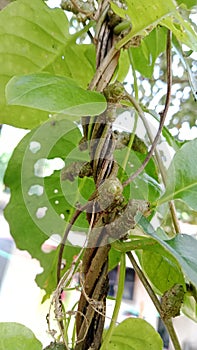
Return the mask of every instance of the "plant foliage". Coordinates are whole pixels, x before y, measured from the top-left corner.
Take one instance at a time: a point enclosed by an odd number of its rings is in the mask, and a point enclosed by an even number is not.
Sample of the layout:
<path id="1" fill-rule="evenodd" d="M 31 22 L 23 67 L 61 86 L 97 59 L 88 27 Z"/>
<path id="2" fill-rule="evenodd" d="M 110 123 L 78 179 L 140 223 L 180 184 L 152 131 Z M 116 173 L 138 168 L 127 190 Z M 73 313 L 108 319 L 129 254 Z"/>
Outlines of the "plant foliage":
<path id="1" fill-rule="evenodd" d="M 183 87 L 187 87 L 196 97 L 196 85 L 193 68 L 182 47 L 187 44 L 189 57 L 197 49 L 195 27 L 189 16 L 193 12 L 194 1 L 165 0 L 101 1 L 95 7 L 95 1 L 72 0 L 62 1 L 61 8 L 50 9 L 43 0 L 18 0 L 11 3 L 0 12 L 0 75 L 1 79 L 0 96 L 0 123 L 30 130 L 15 149 L 9 162 L 4 179 L 5 185 L 10 188 L 11 196 L 5 211 L 5 216 L 10 226 L 10 230 L 18 248 L 27 251 L 40 262 L 43 272 L 36 277 L 36 282 L 46 293 L 44 299 L 50 298 L 58 328 L 57 340 L 47 347 L 70 349 L 70 340 L 74 350 L 104 349 L 162 349 L 162 340 L 155 330 L 144 320 L 130 318 L 115 327 L 124 286 L 125 270 L 125 254 L 127 254 L 156 307 L 171 336 L 175 350 L 181 350 L 170 319 L 182 312 L 196 321 L 197 279 L 196 239 L 187 233 L 180 233 L 176 210 L 181 200 L 189 209 L 197 211 L 196 197 L 197 193 L 197 139 L 181 143 L 164 124 L 173 96 L 172 82 L 173 68 L 171 57 L 176 54 L 185 69 Z M 41 344 L 23 325 L 2 323 L 0 327 L 0 336 L 3 349 L 21 349 L 40 350 Z M 105 305 L 108 292 L 108 271 L 119 264 L 120 268 L 118 291 L 114 312 L 108 332 L 103 332 L 105 317 Z M 61 301 L 61 292 L 69 288 L 75 272 L 79 272 L 81 293 L 77 308 L 67 312 Z M 57 248 L 46 255 L 42 247 L 51 235 L 58 235 L 61 241 Z M 155 75 L 159 68 L 161 88 L 167 87 L 158 103 L 161 109 L 158 113 L 157 102 L 153 111 L 154 94 L 161 92 Z M 71 340 L 67 333 L 72 312 L 77 316 Z M 170 232 L 166 229 L 164 218 L 170 216 Z M 159 229 L 153 227 L 151 219 L 160 220 Z M 174 314 L 171 306 L 175 300 L 178 306 Z M 165 164 L 165 157 L 171 158 L 170 166 Z M 54 334 L 50 327 L 50 310 L 48 320 L 49 333 Z M 86 242 L 80 245 L 77 234 Z M 173 115 L 170 123 L 176 125 Z M 160 304 L 157 294 L 163 296 Z M 151 134 L 157 128 L 156 137 Z M 164 144 L 165 150 L 158 148 Z"/>

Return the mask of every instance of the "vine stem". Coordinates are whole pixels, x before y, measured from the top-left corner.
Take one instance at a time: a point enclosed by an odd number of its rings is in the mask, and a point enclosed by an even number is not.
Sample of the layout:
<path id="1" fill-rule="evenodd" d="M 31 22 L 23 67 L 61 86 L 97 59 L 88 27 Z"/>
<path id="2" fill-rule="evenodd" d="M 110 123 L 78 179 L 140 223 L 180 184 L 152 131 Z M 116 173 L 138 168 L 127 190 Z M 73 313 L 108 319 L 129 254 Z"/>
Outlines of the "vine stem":
<path id="1" fill-rule="evenodd" d="M 158 130 L 154 140 L 153 141 L 150 151 L 149 151 L 147 156 L 135 173 L 130 176 L 123 184 L 123 187 L 127 185 L 135 179 L 144 169 L 150 160 L 153 154 L 161 134 L 162 130 L 167 114 L 169 108 L 171 95 L 172 79 L 172 70 L 171 45 L 171 41 L 172 35 L 170 30 L 168 30 L 167 41 L 166 51 L 167 63 L 167 91 L 165 105 L 163 112 L 161 113 L 161 117 Z M 136 104 L 134 104 L 134 98 L 128 94 L 126 94 L 126 96 L 130 102 L 134 105 L 135 108 Z"/>
<path id="2" fill-rule="evenodd" d="M 154 152 L 158 141 L 160 137 L 164 123 L 165 119 L 165 115 L 163 116 L 161 116 L 161 118 L 158 130 L 156 135 L 153 141 L 151 148 L 146 157 L 139 168 L 124 182 L 123 183 L 123 187 L 124 187 L 131 183 L 144 169 L 150 160 L 153 155 Z M 128 94 L 126 94 L 128 100 L 131 102 L 138 112 L 140 116 L 144 114 L 141 108 L 141 106 L 139 110 L 139 105 L 135 99 L 131 96 Z"/>
<path id="3" fill-rule="evenodd" d="M 122 253 L 121 255 L 120 262 L 119 279 L 115 305 L 111 322 L 108 330 L 107 331 L 106 335 L 102 344 L 100 350 L 106 350 L 108 349 L 108 345 L 110 341 L 112 334 L 116 325 L 117 320 L 121 304 L 124 290 L 125 273 L 126 269 L 126 264 L 125 253 Z"/>
<path id="4" fill-rule="evenodd" d="M 153 142 L 153 138 L 152 133 L 150 129 L 149 125 L 145 117 L 144 113 L 139 104 L 135 101 L 136 106 L 140 117 L 143 123 L 151 143 Z M 180 227 L 176 213 L 176 211 L 174 203 L 172 200 L 169 200 L 169 206 L 173 222 L 175 230 L 175 231 L 177 234 L 181 232 Z M 163 164 L 161 161 L 160 156 L 157 150 L 157 148 L 155 148 L 155 156 L 160 172 L 164 184 L 166 187 L 166 175 Z M 151 113 L 149 112 L 148 112 L 149 114 Z M 160 204 L 162 204 L 161 201 Z M 165 201 L 166 203 L 166 198 Z"/>
<path id="5" fill-rule="evenodd" d="M 166 319 L 163 315 L 163 311 L 160 303 L 150 284 L 146 278 L 144 274 L 138 265 L 132 253 L 127 251 L 127 255 L 133 267 L 141 281 L 146 290 L 149 295 L 161 318 L 167 329 L 170 336 L 175 350 L 181 350 L 181 347 L 177 336 L 171 319 Z"/>
<path id="6" fill-rule="evenodd" d="M 138 118 L 138 114 L 135 110 L 134 121 L 134 123 L 132 133 L 130 137 L 129 144 L 128 142 L 126 155 L 125 157 L 122 165 L 122 169 L 120 179 L 122 179 L 124 171 L 125 171 L 126 167 L 132 147 L 137 127 Z M 128 55 L 131 67 L 132 67 L 132 70 L 134 81 L 133 87 L 135 95 L 136 100 L 138 101 L 138 89 L 137 78 L 133 63 L 133 59 L 130 50 L 128 50 Z"/>
<path id="7" fill-rule="evenodd" d="M 161 115 L 162 126 L 160 132 L 159 128 L 156 137 L 154 140 L 148 123 L 145 117 L 144 113 L 139 104 L 137 100 L 132 97 L 133 96 L 128 95 L 129 100 L 133 105 L 142 120 L 147 132 L 149 138 L 152 144 L 152 147 L 146 158 L 139 169 L 130 177 L 130 183 L 138 175 L 143 171 L 146 165 L 149 161 L 155 151 L 155 156 L 161 175 L 164 185 L 166 185 L 166 176 L 163 165 L 160 159 L 160 157 L 156 148 L 157 143 L 162 130 L 163 125 L 169 109 L 170 103 L 172 84 L 172 67 L 171 46 L 172 33 L 169 29 L 167 36 L 166 54 L 167 62 L 167 88 L 166 99 L 164 109 Z M 180 227 L 176 213 L 176 209 L 173 201 L 169 201 L 169 206 L 172 218 L 175 231 L 177 234 L 181 232 Z M 123 186 L 126 186 L 127 182 L 123 182 Z M 130 61 L 132 58 L 130 55 Z"/>
<path id="8" fill-rule="evenodd" d="M 113 45 L 106 56 L 101 63 L 98 68 L 89 86 L 89 87 L 90 90 L 94 90 L 96 87 L 100 79 L 104 73 L 106 69 L 109 65 L 112 60 L 117 53 L 118 51 L 115 47 L 115 45 Z M 98 89 L 97 90 L 98 92 Z"/>
<path id="9" fill-rule="evenodd" d="M 87 208 L 90 204 L 89 202 L 87 203 L 78 209 L 76 209 L 76 210 L 72 217 L 67 225 L 64 235 L 61 241 L 60 246 L 58 257 L 57 270 L 57 284 L 59 283 L 61 276 L 61 266 L 63 253 L 66 241 L 68 237 L 68 235 L 74 223 L 82 212 L 87 209 Z"/>
<path id="10" fill-rule="evenodd" d="M 167 40 L 166 52 L 167 64 L 167 91 L 165 103 L 164 109 L 162 113 L 161 112 L 162 117 L 164 117 L 165 118 L 167 114 L 169 109 L 171 96 L 172 82 L 172 63 L 171 48 L 172 32 L 169 30 L 168 29 Z"/>

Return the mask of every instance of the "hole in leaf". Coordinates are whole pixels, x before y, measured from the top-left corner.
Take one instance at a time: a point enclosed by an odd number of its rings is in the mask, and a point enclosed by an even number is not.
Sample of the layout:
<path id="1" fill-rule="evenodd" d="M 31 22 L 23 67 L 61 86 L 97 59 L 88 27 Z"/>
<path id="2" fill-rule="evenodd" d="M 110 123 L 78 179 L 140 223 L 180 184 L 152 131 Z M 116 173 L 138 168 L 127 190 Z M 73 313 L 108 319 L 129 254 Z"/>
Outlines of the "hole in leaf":
<path id="1" fill-rule="evenodd" d="M 63 219 L 65 219 L 65 215 L 62 213 L 61 212 L 60 217 Z"/>
<path id="2" fill-rule="evenodd" d="M 61 270 L 63 270 L 66 266 L 66 260 L 64 259 L 62 259 L 61 266 Z"/>
<path id="3" fill-rule="evenodd" d="M 72 245 L 77 246 L 84 247 L 86 243 L 87 237 L 85 233 L 81 232 L 74 231 L 70 231 L 68 235 L 68 240 Z"/>
<path id="4" fill-rule="evenodd" d="M 36 153 L 41 149 L 41 144 L 39 142 L 35 141 L 31 141 L 29 147 L 30 151 L 35 154 Z"/>
<path id="5" fill-rule="evenodd" d="M 39 219 L 43 218 L 45 216 L 48 209 L 47 207 L 40 207 L 42 208 L 38 208 L 36 212 L 36 217 Z"/>
<path id="6" fill-rule="evenodd" d="M 58 193 L 59 192 L 57 188 L 56 190 L 55 188 L 54 193 Z"/>
<path id="7" fill-rule="evenodd" d="M 59 200 L 55 200 L 55 203 L 56 205 L 59 204 Z"/>
<path id="8" fill-rule="evenodd" d="M 32 196 L 33 195 L 41 196 L 43 194 L 44 190 L 43 186 L 39 185 L 33 185 L 29 188 L 28 195 Z"/>
<path id="9" fill-rule="evenodd" d="M 50 235 L 52 236 L 42 244 L 41 248 L 44 253 L 49 253 L 57 248 L 57 247 L 61 241 L 61 236 L 58 234 L 52 234 L 54 235 Z"/>
<path id="10" fill-rule="evenodd" d="M 63 168 L 65 165 L 64 161 L 60 158 L 56 158 L 52 159 L 40 158 L 34 165 L 34 172 L 35 176 L 40 177 L 45 177 L 49 176 L 53 174 L 55 170 L 59 170 Z"/>

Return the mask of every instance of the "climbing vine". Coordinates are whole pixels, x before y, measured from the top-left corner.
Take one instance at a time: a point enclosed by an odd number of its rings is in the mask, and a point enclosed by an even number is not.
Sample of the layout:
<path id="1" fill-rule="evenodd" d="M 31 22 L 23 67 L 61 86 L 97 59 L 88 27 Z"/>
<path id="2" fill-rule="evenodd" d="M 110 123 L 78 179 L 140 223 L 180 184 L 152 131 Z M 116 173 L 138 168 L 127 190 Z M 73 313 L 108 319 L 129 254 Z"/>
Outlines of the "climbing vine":
<path id="1" fill-rule="evenodd" d="M 194 5 L 191 1 L 119 1 L 67 0 L 61 2 L 61 8 L 51 9 L 42 1 L 17 0 L 5 7 L 0 14 L 2 26 L 0 40 L 4 70 L 1 74 L 4 87 L 1 93 L 2 106 L 0 113 L 1 122 L 31 130 L 17 146 L 9 162 L 4 181 L 11 192 L 11 198 L 5 210 L 5 215 L 18 248 L 28 250 L 32 256 L 40 261 L 43 271 L 35 280 L 46 293 L 43 301 L 50 298 L 50 308 L 46 316 L 48 331 L 53 341 L 46 349 L 104 350 L 123 349 L 162 349 L 163 345 L 160 336 L 144 319 L 128 319 L 117 325 L 118 314 L 123 294 L 127 256 L 155 306 L 170 335 L 175 350 L 182 349 L 171 320 L 184 312 L 188 298 L 196 299 L 197 276 L 196 239 L 190 235 L 181 233 L 176 208 L 176 200 L 181 200 L 193 210 L 197 210 L 196 200 L 197 176 L 196 139 L 182 144 L 173 137 L 165 125 L 171 103 L 173 77 L 172 50 L 177 49 L 184 63 L 186 55 L 182 47 L 183 43 L 190 48 L 189 54 L 196 50 L 196 34 L 189 16 Z M 161 56 L 164 63 L 166 90 L 163 108 L 159 113 L 142 104 L 140 98 L 140 81 L 138 77 L 151 79 L 157 59 Z M 109 285 L 108 272 L 119 264 L 119 280 L 115 305 L 109 328 L 104 332 Z M 69 289 L 76 273 L 79 277 L 78 289 L 81 293 L 77 303 L 67 311 L 61 297 L 63 291 Z M 25 343 L 27 334 L 23 328 L 11 324 L 1 323 L 0 328 L 4 348 L 9 349 L 4 329 L 12 327 Z M 173 148 L 174 155 L 167 170 L 158 147 L 164 141 Z M 59 158 L 65 163 L 60 170 L 54 169 L 50 175 L 45 174 L 42 165 L 45 161 Z M 56 250 L 46 254 L 42 251 L 43 243 L 54 234 L 61 238 Z M 196 88 L 188 60 L 185 65 L 193 93 L 196 98 Z M 170 233 L 165 230 L 162 220 L 166 214 L 170 216 Z M 75 239 L 77 231 L 84 237 L 84 244 L 72 243 L 71 236 Z M 41 344 L 32 335 L 32 349 L 41 349 Z M 71 318 L 75 319 L 71 338 L 68 331 Z M 139 122 L 145 130 L 145 136 L 139 135 Z M 56 330 L 50 325 L 54 314 L 57 325 Z M 154 218 L 160 219 L 160 227 L 153 227 Z M 161 278 L 159 282 L 154 275 L 158 268 Z M 130 90 L 125 83 L 130 78 Z M 126 114 L 128 124 L 123 126 Z M 192 310 L 187 310 L 188 317 L 192 314 Z"/>

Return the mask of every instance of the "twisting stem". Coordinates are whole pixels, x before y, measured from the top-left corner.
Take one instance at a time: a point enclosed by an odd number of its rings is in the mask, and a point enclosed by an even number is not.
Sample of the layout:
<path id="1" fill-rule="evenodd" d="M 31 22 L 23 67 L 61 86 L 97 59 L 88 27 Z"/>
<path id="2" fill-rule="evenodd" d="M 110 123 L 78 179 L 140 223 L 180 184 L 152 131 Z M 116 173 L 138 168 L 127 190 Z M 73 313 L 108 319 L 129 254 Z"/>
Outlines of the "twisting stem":
<path id="1" fill-rule="evenodd" d="M 172 341 L 175 350 L 181 350 L 181 347 L 175 331 L 171 319 L 167 319 L 164 317 L 163 316 L 163 311 L 160 303 L 152 288 L 150 284 L 146 278 L 144 274 L 138 265 L 132 253 L 128 251 L 127 255 L 133 267 L 141 281 L 146 290 L 150 297 L 154 305 L 159 313 L 161 318 L 167 329 Z"/>
<path id="2" fill-rule="evenodd" d="M 124 188 L 126 186 L 136 178 L 144 169 L 150 160 L 154 152 L 161 133 L 169 107 L 170 103 L 171 89 L 172 83 L 172 79 L 171 58 L 171 33 L 172 32 L 168 31 L 167 44 L 166 50 L 167 62 L 167 92 L 165 106 L 163 112 L 161 113 L 161 117 L 159 127 L 156 135 L 154 140 L 153 141 L 150 151 L 149 151 L 147 156 L 135 173 L 130 176 L 123 184 Z M 142 115 L 144 120 L 144 114 L 142 110 L 137 102 L 133 97 L 128 94 L 126 96 L 140 115 Z"/>
<path id="3" fill-rule="evenodd" d="M 116 54 L 117 54 L 118 50 L 116 50 L 115 45 L 113 45 L 107 55 L 102 62 L 98 68 L 89 86 L 89 87 L 90 90 L 94 90 L 96 87 L 100 79 L 104 73 L 110 63 Z"/>
<path id="4" fill-rule="evenodd" d="M 133 80 L 134 78 L 133 89 L 135 94 L 135 98 L 138 102 L 139 96 L 138 85 L 136 71 L 134 65 L 132 54 L 130 49 L 128 49 L 128 55 L 130 64 L 132 68 Z"/>
<path id="5" fill-rule="evenodd" d="M 171 93 L 172 85 L 172 64 L 171 47 L 172 33 L 169 29 L 168 31 L 167 40 L 166 54 L 167 60 L 167 92 L 164 110 L 163 109 L 162 116 L 162 117 L 166 117 L 169 108 L 170 102 Z M 169 206 L 171 213 L 176 234 L 181 232 L 179 223 L 177 218 L 175 206 L 173 201 L 169 201 Z M 164 180 L 164 184 L 165 184 L 165 180 L 163 179 Z"/>
<path id="6" fill-rule="evenodd" d="M 130 183 L 142 172 L 150 160 L 155 150 L 156 146 L 161 134 L 165 119 L 165 115 L 163 116 L 161 116 L 161 118 L 158 130 L 154 140 L 153 141 L 151 148 L 146 157 L 139 168 L 137 169 L 135 173 L 134 173 L 123 183 L 123 187 L 127 186 Z M 142 113 L 143 116 L 143 112 L 140 107 L 140 109 L 139 110 L 139 105 L 135 99 L 131 96 L 128 93 L 127 95 L 127 99 L 131 102 L 138 112 L 140 111 L 139 115 Z"/>
<path id="7" fill-rule="evenodd" d="M 115 305 L 111 322 L 109 328 L 107 332 L 100 350 L 104 350 L 108 349 L 108 345 L 110 341 L 112 334 L 116 325 L 117 320 L 121 304 L 124 290 L 125 274 L 126 268 L 126 264 L 125 253 L 122 253 L 121 255 L 120 266 L 119 277 L 118 288 Z"/>
<path id="8" fill-rule="evenodd" d="M 167 39 L 166 53 L 167 65 L 167 92 L 166 96 L 165 105 L 163 112 L 161 113 L 161 117 L 165 119 L 169 109 L 171 96 L 172 82 L 172 61 L 171 50 L 171 46 L 172 34 L 170 30 L 168 30 Z"/>
<path id="9" fill-rule="evenodd" d="M 167 59 L 167 91 L 165 105 L 164 109 L 162 113 L 162 116 L 166 117 L 169 108 L 170 102 L 171 91 L 172 83 L 172 65 L 171 46 L 171 32 L 169 29 L 167 39 L 166 55 Z M 175 231 L 176 233 L 180 233 L 181 231 L 180 227 L 176 213 L 176 209 L 173 201 L 169 201 L 169 206 L 174 226 Z M 155 149 L 155 154 L 156 158 L 160 171 L 161 175 L 164 185 L 166 185 L 166 176 L 163 165 L 160 159 L 160 157 L 157 151 L 157 149 Z M 152 136 L 150 130 L 143 113 L 140 115 L 146 128 L 150 141 L 152 140 Z"/>
<path id="10" fill-rule="evenodd" d="M 63 237 L 61 241 L 60 246 L 58 257 L 57 270 L 57 284 L 59 283 L 61 276 L 60 277 L 61 268 L 62 258 L 65 245 L 68 235 L 74 223 L 82 212 L 86 209 L 87 209 L 87 206 L 91 203 L 86 203 L 85 205 L 76 210 L 73 216 L 69 222 L 67 226 Z"/>

